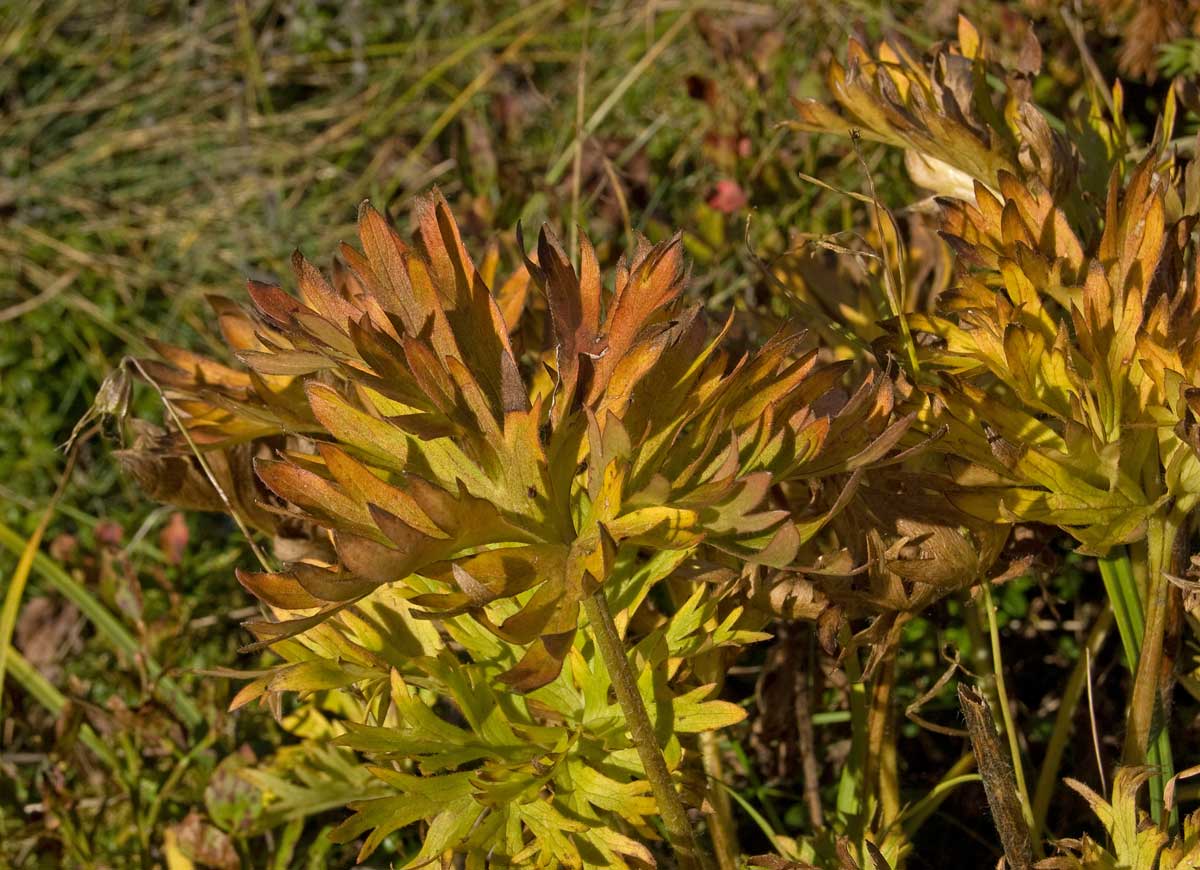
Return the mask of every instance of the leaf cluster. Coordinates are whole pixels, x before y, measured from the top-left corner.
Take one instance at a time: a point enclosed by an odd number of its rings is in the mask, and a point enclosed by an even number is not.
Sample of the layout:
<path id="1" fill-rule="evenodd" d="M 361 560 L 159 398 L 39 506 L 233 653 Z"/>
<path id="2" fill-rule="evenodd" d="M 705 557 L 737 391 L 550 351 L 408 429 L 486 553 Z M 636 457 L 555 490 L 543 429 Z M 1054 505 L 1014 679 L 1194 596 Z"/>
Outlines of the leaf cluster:
<path id="1" fill-rule="evenodd" d="M 1136 545 L 1144 588 L 1123 590 L 1122 633 L 1135 677 L 1126 760 L 1143 755 L 1170 688 L 1159 682 L 1173 575 L 1200 491 L 1200 263 L 1193 234 L 1200 212 L 1200 173 L 1168 150 L 1176 109 L 1169 99 L 1153 143 L 1136 155 L 1129 146 L 1119 87 L 1062 120 L 1048 117 L 1031 99 L 1042 51 L 1030 36 L 1012 69 L 992 59 L 973 25 L 960 19 L 958 40 L 921 55 L 898 37 L 870 50 L 852 39 L 847 64 L 831 63 L 827 82 L 837 107 L 801 100 L 796 129 L 862 136 L 904 149 L 912 179 L 935 194 L 941 237 L 955 261 L 921 294 L 898 220 L 870 195 L 873 240 L 856 249 L 825 239 L 828 251 L 871 256 L 857 275 L 870 290 L 838 288 L 826 310 L 854 315 L 820 327 L 835 353 L 819 347 L 792 321 L 759 345 L 737 338 L 735 314 L 718 329 L 689 297 L 681 237 L 638 246 L 606 277 L 588 239 L 569 254 L 547 228 L 529 252 L 519 231 L 516 265 L 502 278 L 498 246 L 473 260 L 445 199 L 436 192 L 415 201 L 410 243 L 366 203 L 358 216 L 360 249 L 342 244 L 332 281 L 298 253 L 292 263 L 298 295 L 251 280 L 248 309 L 222 297 L 211 300 L 230 355 L 220 361 L 162 344 L 134 366 L 166 399 L 172 418 L 164 429 L 144 427 L 121 459 L 156 498 L 231 512 L 243 526 L 271 534 L 279 563 L 237 577 L 265 606 L 249 650 L 271 649 L 283 661 L 252 673 L 233 706 L 260 701 L 280 714 L 285 693 L 302 693 L 321 722 L 313 739 L 364 763 L 341 782 L 367 783 L 332 838 L 362 841 L 361 861 L 396 831 L 420 825 L 422 844 L 409 867 L 457 854 L 470 866 L 621 867 L 654 864 L 659 815 L 678 853 L 663 794 L 707 808 L 696 737 L 738 723 L 746 711 L 720 698 L 722 669 L 774 618 L 816 620 L 821 643 L 862 681 L 895 680 L 894 655 L 907 619 L 952 592 L 1026 572 L 1032 560 L 1003 554 L 1014 525 L 1054 527 L 1097 556 Z M 887 732 L 891 685 L 873 681 L 872 706 L 853 698 L 855 782 L 844 778 L 836 826 L 794 850 L 793 858 L 901 862 L 909 848 L 895 790 L 895 758 L 866 740 Z M 1192 819 L 1179 842 L 1138 823 L 1134 796 L 1145 774 L 1118 776 L 1113 805 L 1087 796 L 1113 830 L 1117 858 L 1191 848 Z M 323 778 L 258 773 L 270 813 L 299 813 Z M 591 618 L 611 610 L 654 741 L 649 749 L 613 658 Z M 1078 866 L 1110 866 L 1095 842 L 1077 841 Z M 872 651 L 859 672 L 858 646 Z"/>

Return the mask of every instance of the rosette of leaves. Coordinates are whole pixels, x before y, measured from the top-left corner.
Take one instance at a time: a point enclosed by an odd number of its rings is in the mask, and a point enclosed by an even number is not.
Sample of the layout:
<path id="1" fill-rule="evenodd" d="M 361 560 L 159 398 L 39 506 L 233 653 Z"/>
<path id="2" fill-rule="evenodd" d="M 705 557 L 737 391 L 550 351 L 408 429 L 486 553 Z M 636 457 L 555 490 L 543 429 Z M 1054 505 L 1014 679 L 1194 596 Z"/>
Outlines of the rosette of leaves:
<path id="1" fill-rule="evenodd" d="M 1081 116 L 1066 119 L 1063 132 L 1054 128 L 1042 109 L 1032 101 L 1032 82 L 1041 65 L 1042 52 L 1031 29 L 1021 51 L 1008 68 L 994 61 L 976 28 L 960 15 L 957 42 L 935 44 L 924 57 L 900 35 L 889 34 L 872 53 L 856 39 L 850 39 L 846 65 L 832 61 L 827 72 L 827 85 L 837 107 L 811 99 L 796 100 L 799 117 L 791 126 L 802 131 L 853 134 L 904 149 L 906 165 L 914 181 L 939 194 L 970 200 L 976 180 L 995 190 L 1003 173 L 1027 183 L 1036 181 L 1046 188 L 1075 222 L 1090 231 L 1097 225 L 1092 199 L 1102 197 L 1110 168 L 1125 152 L 1125 132 L 1120 120 L 1121 88 L 1114 89 L 1115 119 L 1104 118 L 1092 99 Z"/>
<path id="2" fill-rule="evenodd" d="M 1004 512 L 1011 518 L 1059 525 L 1095 552 L 1142 537 L 1148 520 L 1165 507 L 1188 511 L 1192 452 L 1183 437 L 1194 340 L 1188 331 L 1195 316 L 1194 279 L 1184 273 L 1193 216 L 1179 215 L 1168 225 L 1167 206 L 1170 178 L 1153 157 L 1137 168 L 1124 188 L 1115 180 L 1109 196 L 1105 230 L 1094 250 L 1087 252 L 1051 200 L 1005 176 L 999 198 L 979 187 L 978 205 L 948 204 L 947 231 L 962 230 L 955 238 L 961 269 L 958 285 L 935 316 L 910 316 L 911 327 L 939 339 L 924 351 L 925 359 L 944 379 L 930 390 L 942 400 L 930 405 L 930 417 L 952 421 L 946 444 L 977 469 L 989 469 Z M 959 504 L 979 506 L 990 499 L 960 496 Z"/>
<path id="3" fill-rule="evenodd" d="M 162 345 L 159 360 L 139 363 L 144 373 L 163 389 L 181 424 L 163 450 L 223 455 L 251 444 L 267 508 L 287 521 L 322 530 L 331 555 L 297 560 L 276 571 L 239 572 L 240 580 L 269 606 L 270 614 L 249 624 L 261 647 L 310 636 L 332 618 L 346 619 L 382 588 L 398 588 L 414 613 L 429 620 L 467 619 L 520 653 L 495 677 L 517 692 L 537 692 L 557 680 L 573 648 L 583 608 L 613 680 L 673 842 L 692 836 L 649 728 L 606 596 L 616 566 L 650 553 L 696 554 L 736 570 L 748 565 L 784 567 L 840 506 L 815 501 L 793 511 L 765 503 L 774 486 L 852 473 L 889 452 L 911 420 L 895 419 L 888 380 L 880 375 L 851 395 L 842 391 L 845 366 L 819 367 L 816 351 L 800 352 L 801 333 L 783 331 L 757 352 L 734 360 L 721 347 L 724 331 L 712 335 L 698 307 L 684 304 L 685 273 L 679 239 L 639 247 L 605 290 L 592 246 L 583 241 L 578 273 L 550 232 L 544 230 L 526 267 L 493 292 L 494 258 L 476 268 L 443 199 L 435 195 L 416 204 L 416 243 L 408 246 L 369 205 L 360 213 L 361 252 L 342 246 L 347 269 L 332 285 L 299 254 L 293 259 L 301 298 L 251 281 L 252 311 L 215 300 L 223 334 L 247 371 Z M 544 296 L 543 328 L 522 321 L 531 279 Z"/>
<path id="4" fill-rule="evenodd" d="M 292 635 L 349 606 L 377 586 L 420 572 L 442 584 L 413 602 L 433 615 L 471 614 L 507 640 L 529 646 L 525 660 L 505 678 L 517 688 L 532 689 L 554 677 L 576 629 L 579 602 L 600 583 L 621 547 L 688 549 L 703 544 L 737 562 L 786 565 L 822 518 L 799 526 L 785 511 L 760 509 L 771 482 L 840 470 L 871 444 L 880 410 L 867 397 L 820 414 L 813 403 L 834 390 L 843 369 L 816 367 L 816 353 L 795 354 L 799 335 L 781 334 L 758 353 L 732 364 L 696 308 L 683 306 L 684 273 L 678 239 L 643 249 L 619 268 L 612 294 L 603 291 L 598 267 L 585 241 L 579 277 L 551 235 L 543 232 L 531 271 L 546 295 L 553 346 L 521 371 L 501 306 L 466 253 L 445 203 L 434 197 L 418 205 L 419 240 L 411 248 L 368 206 L 359 223 L 365 255 L 343 246 L 355 292 L 338 294 L 304 258 L 294 260 L 303 300 L 252 281 L 253 315 L 216 303 L 226 337 L 250 371 L 240 371 L 163 346 L 161 363 L 146 368 L 181 413 L 190 440 L 202 451 L 285 435 L 308 443 L 255 462 L 258 477 L 285 507 L 276 510 L 329 530 L 339 562 L 333 568 L 299 564 L 279 572 L 241 574 L 244 584 L 279 611 L 314 611 L 301 617 L 253 622 L 251 628 L 264 644 Z M 497 624 L 486 613 L 491 602 L 531 592 L 516 616 Z"/>
<path id="5" fill-rule="evenodd" d="M 1149 154 L 1126 175 L 1120 88 L 1113 89 L 1115 117 L 1106 121 L 1093 111 L 1084 122 L 1068 120 L 1065 133 L 1039 134 L 1026 84 L 1012 88 L 1037 66 L 1022 64 L 1015 76 L 988 64 L 976 31 L 961 19 L 958 46 L 933 50 L 932 65 L 921 65 L 891 40 L 873 58 L 854 46 L 849 72 L 835 67 L 830 82 L 842 113 L 809 102 L 801 107 L 805 129 L 854 130 L 962 170 L 954 184 L 942 186 L 943 234 L 956 253 L 958 276 L 953 292 L 941 294 L 933 310 L 894 318 L 890 326 L 904 350 L 918 349 L 910 364 L 922 427 L 945 429 L 937 447 L 957 484 L 947 493 L 959 510 L 1001 523 L 1036 522 L 1057 526 L 1075 537 L 1087 552 L 1103 554 L 1130 543 L 1141 588 L 1105 575 L 1128 657 L 1137 669 L 1126 746 L 1127 763 L 1144 762 L 1156 714 L 1168 607 L 1168 575 L 1180 571 L 1177 555 L 1200 490 L 1189 395 L 1196 395 L 1194 243 L 1191 236 L 1200 197 L 1195 168 L 1183 172 L 1163 149 L 1175 121 L 1174 92 L 1170 92 Z M 1157 760 L 1169 772 L 1169 744 L 1160 731 Z M 988 73 L 1005 84 L 1004 98 L 987 84 Z M 1162 777 L 1151 783 L 1161 795 Z"/>
<path id="6" fill-rule="evenodd" d="M 1191 401 L 1200 380 L 1196 347 L 1197 289 L 1192 232 L 1200 199 L 1194 170 L 1185 179 L 1157 148 L 1124 180 L 1114 172 L 1103 214 L 1103 233 L 1088 245 L 1073 231 L 1070 220 L 1046 190 L 1003 174 L 997 194 L 977 185 L 974 204 L 948 203 L 946 229 L 959 255 L 960 281 L 936 315 L 909 317 L 909 328 L 936 339 L 925 343 L 921 365 L 937 378 L 924 388 L 930 400 L 923 420 L 948 427 L 942 444 L 973 491 L 957 495 L 956 505 L 979 517 L 1053 524 L 1073 535 L 1088 552 L 1104 554 L 1129 542 L 1145 579 L 1140 594 L 1128 584 L 1108 584 L 1124 639 L 1137 671 L 1130 711 L 1126 761 L 1144 761 L 1158 699 L 1169 603 L 1169 575 L 1182 571 L 1179 555 L 1200 490 Z"/>

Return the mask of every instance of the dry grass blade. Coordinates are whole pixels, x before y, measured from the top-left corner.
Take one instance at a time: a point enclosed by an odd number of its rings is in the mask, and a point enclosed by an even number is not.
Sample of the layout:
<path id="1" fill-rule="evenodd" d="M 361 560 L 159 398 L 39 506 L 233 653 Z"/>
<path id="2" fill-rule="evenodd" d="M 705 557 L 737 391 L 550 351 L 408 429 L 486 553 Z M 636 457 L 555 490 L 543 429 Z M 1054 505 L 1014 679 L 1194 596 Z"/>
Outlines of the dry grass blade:
<path id="1" fill-rule="evenodd" d="M 545 179 L 548 184 L 555 184 L 562 176 L 572 158 L 581 138 L 591 136 L 629 89 L 645 72 L 671 43 L 683 28 L 693 18 L 693 11 L 689 9 L 680 15 L 637 63 L 632 67 L 589 118 L 582 131 L 560 156 L 547 173 Z"/>
<path id="2" fill-rule="evenodd" d="M 62 275 L 34 296 L 22 302 L 17 303 L 0 310 L 0 323 L 17 319 L 51 301 L 71 286 L 79 273 L 78 268 Z"/>
<path id="3" fill-rule="evenodd" d="M 1118 113 L 1109 87 L 1091 52 L 1088 48 L 1083 28 L 1079 21 L 1071 12 L 1065 3 L 1058 11 L 1076 47 L 1083 65 L 1094 85 L 1096 90 L 1104 101 L 1110 115 L 1116 116 Z"/>
<path id="4" fill-rule="evenodd" d="M 386 199 L 390 201 L 401 185 L 409 181 L 413 169 L 426 150 L 455 118 L 460 114 L 474 96 L 482 90 L 499 72 L 505 65 L 514 61 L 526 44 L 538 34 L 544 25 L 550 23 L 550 18 L 545 18 L 521 33 L 482 71 L 464 88 L 429 127 L 419 141 L 408 154 L 397 173 L 397 183 L 388 191 Z M 435 179 L 421 178 L 421 184 L 427 184 Z"/>
<path id="5" fill-rule="evenodd" d="M 1100 743 L 1099 733 L 1096 721 L 1095 707 L 1093 693 L 1091 659 L 1091 648 L 1085 650 L 1085 654 L 1087 678 L 1087 689 L 1090 729 L 1097 768 L 1102 790 L 1107 791 L 1106 777 Z"/>

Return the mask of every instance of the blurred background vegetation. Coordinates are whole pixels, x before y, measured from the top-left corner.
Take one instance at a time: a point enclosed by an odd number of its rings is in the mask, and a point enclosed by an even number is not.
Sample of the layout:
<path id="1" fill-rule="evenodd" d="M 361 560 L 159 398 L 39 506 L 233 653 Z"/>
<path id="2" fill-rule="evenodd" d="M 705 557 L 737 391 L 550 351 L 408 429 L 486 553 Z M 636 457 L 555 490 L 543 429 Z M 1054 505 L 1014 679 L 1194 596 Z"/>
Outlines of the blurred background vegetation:
<path id="1" fill-rule="evenodd" d="M 1046 51 L 1038 98 L 1050 110 L 1077 94 L 1089 74 L 1124 80 L 1134 123 L 1153 116 L 1170 77 L 1194 78 L 1200 59 L 1188 2 L 1082 4 L 1067 11 L 1047 0 L 1002 5 L 974 0 L 730 2 L 408 2 L 289 0 L 0 0 L 0 578 L 8 581 L 64 473 L 64 442 L 122 356 L 146 353 L 148 337 L 215 351 L 205 295 L 242 295 L 245 277 L 284 281 L 293 247 L 326 266 L 338 240 L 352 238 L 357 204 L 366 197 L 403 227 L 409 195 L 439 184 L 475 245 L 496 234 L 512 258 L 517 224 L 585 228 L 609 264 L 641 233 L 655 240 L 681 228 L 694 263 L 692 293 L 716 306 L 788 312 L 759 263 L 782 256 L 807 235 L 859 230 L 865 223 L 860 204 L 802 180 L 802 172 L 844 189 L 864 190 L 869 175 L 883 201 L 900 211 L 920 200 L 897 153 L 789 131 L 790 97 L 822 95 L 824 66 L 855 32 L 874 39 L 891 27 L 921 45 L 950 35 L 962 11 L 997 45 L 1014 49 L 1031 19 Z M 253 667 L 236 649 L 247 640 L 237 623 L 255 610 L 231 570 L 247 561 L 238 531 L 225 521 L 155 508 L 118 472 L 113 432 L 84 442 L 45 534 L 15 626 L 0 736 L 0 864 L 39 866 L 351 866 L 355 849 L 333 848 L 321 834 L 341 816 L 320 806 L 340 758 L 300 746 L 306 723 L 285 709 L 280 724 L 264 711 L 223 712 L 238 683 L 218 674 L 221 667 Z M 1076 660 L 1084 637 L 1054 605 L 1078 599 L 1087 563 L 1071 557 L 1049 584 L 1020 580 L 1002 588 L 1016 685 L 1033 740 L 1050 729 L 1055 699 L 1041 696 Z M 766 816 L 742 818 L 746 842 L 803 827 L 807 818 L 786 744 L 796 738 L 761 709 L 729 741 L 739 788 Z M 908 666 L 926 676 L 907 688 L 906 704 L 930 687 L 944 668 L 942 642 L 970 651 L 979 634 L 954 601 L 909 627 Z M 956 841 L 991 850 L 983 791 L 972 785 L 923 832 L 914 866 L 946 866 Z M 769 699 L 789 653 L 814 644 L 806 629 L 794 629 L 732 676 Z M 934 781 L 962 752 L 958 743 L 910 726 L 906 736 L 927 761 L 911 761 L 906 782 Z M 250 782 L 235 773 L 250 760 L 269 758 L 298 778 Z M 835 685 L 816 726 L 835 730 L 847 720 Z M 394 834 L 376 859 L 401 862 L 414 843 Z M 922 716 L 954 715 L 950 697 L 927 704 Z M 158 401 L 148 389 L 133 398 L 148 410 Z M 1073 775 L 1089 776 L 1084 746 Z M 838 764 L 836 739 L 822 765 Z M 1081 806 L 1053 811 L 1083 818 Z M 1054 679 L 1027 675 L 1049 666 Z"/>

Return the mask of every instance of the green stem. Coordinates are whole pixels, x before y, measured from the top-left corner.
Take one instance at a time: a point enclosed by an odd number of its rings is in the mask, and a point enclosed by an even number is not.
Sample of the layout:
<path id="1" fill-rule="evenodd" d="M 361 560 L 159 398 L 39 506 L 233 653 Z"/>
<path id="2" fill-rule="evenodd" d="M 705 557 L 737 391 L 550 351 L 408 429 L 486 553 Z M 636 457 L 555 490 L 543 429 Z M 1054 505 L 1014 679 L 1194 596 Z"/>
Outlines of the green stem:
<path id="1" fill-rule="evenodd" d="M 1135 575 L 1133 561 L 1127 548 L 1117 548 L 1109 555 L 1098 560 L 1101 574 L 1109 600 L 1112 606 L 1130 674 L 1137 674 L 1145 630 L 1145 617 Z M 1163 771 L 1163 775 L 1154 775 L 1149 782 L 1152 817 L 1156 823 L 1161 821 L 1165 781 L 1173 774 L 1173 760 L 1169 734 L 1165 728 L 1160 730 L 1155 740 L 1134 763 L 1140 764 L 1143 757 L 1151 765 Z M 1177 820 L 1177 811 L 1173 810 L 1170 819 L 1173 826 Z M 1145 572 L 1149 576 L 1148 565 Z"/>
<path id="2" fill-rule="evenodd" d="M 843 667 L 848 681 L 848 696 L 851 718 L 851 748 L 840 775 L 837 796 L 837 811 L 846 824 L 846 833 L 855 848 L 859 848 L 865 827 L 865 818 L 869 813 L 866 803 L 872 796 L 865 780 L 868 748 L 867 743 L 869 728 L 869 706 L 859 658 L 856 650 L 851 650 L 843 657 Z M 844 645 L 850 641 L 849 629 L 843 628 L 840 639 Z"/>
<path id="3" fill-rule="evenodd" d="M 602 588 L 583 600 L 585 611 L 592 626 L 592 634 L 609 673 L 616 697 L 623 711 L 631 736 L 659 809 L 669 843 L 682 870 L 701 870 L 704 866 L 704 859 L 697 845 L 686 810 L 676 790 L 628 659 L 626 652 Z"/>
<path id="4" fill-rule="evenodd" d="M 1159 687 L 1170 589 L 1166 575 L 1172 568 L 1171 559 L 1176 537 L 1180 533 L 1181 522 L 1175 515 L 1150 518 L 1147 530 L 1147 570 L 1145 596 L 1145 622 L 1141 647 L 1136 660 L 1123 759 L 1124 764 L 1152 763 L 1160 771 L 1150 778 L 1152 799 L 1151 809 L 1156 822 L 1161 816 L 1163 784 L 1173 775 L 1173 762 L 1168 732 L 1164 721 L 1155 740 L 1151 743 L 1155 714 L 1163 714 L 1166 708 L 1160 695 Z"/>
<path id="5" fill-rule="evenodd" d="M 1144 615 L 1133 576 L 1131 560 L 1126 548 L 1120 547 L 1098 560 L 1102 579 L 1116 622 L 1129 669 L 1132 673 L 1136 668 L 1144 631 Z"/>
<path id="6" fill-rule="evenodd" d="M 1029 796 L 1015 723 L 1010 707 L 1004 674 L 998 625 L 990 581 L 981 585 L 988 624 L 994 672 L 999 706 L 1021 803 L 1021 810 L 1029 830 L 1036 857 L 1042 858 L 1041 842 L 1036 825 L 1031 801 Z"/>

